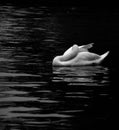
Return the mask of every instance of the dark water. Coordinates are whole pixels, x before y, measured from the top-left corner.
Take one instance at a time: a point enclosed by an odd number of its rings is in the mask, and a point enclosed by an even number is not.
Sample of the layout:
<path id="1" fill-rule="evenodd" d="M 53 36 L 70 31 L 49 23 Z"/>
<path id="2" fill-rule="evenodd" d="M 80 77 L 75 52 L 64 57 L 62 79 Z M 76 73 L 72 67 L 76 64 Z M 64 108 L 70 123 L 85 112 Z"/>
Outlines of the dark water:
<path id="1" fill-rule="evenodd" d="M 0 124 L 1 130 L 33 130 L 31 129 L 40 130 L 73 130 L 85 128 L 92 129 L 114 127 L 112 121 L 116 119 L 113 115 L 117 104 L 116 85 L 116 78 L 113 78 L 117 72 L 117 66 L 114 54 L 118 45 L 113 43 L 117 40 L 117 29 L 115 23 L 111 18 L 117 16 L 116 10 L 109 12 L 105 10 L 94 13 L 91 9 L 88 14 L 86 7 L 79 8 L 75 7 L 53 8 L 45 7 L 45 6 L 34 8 L 36 7 L 26 7 L 24 8 L 16 6 L 0 6 Z M 99 66 L 71 67 L 52 67 L 52 60 L 54 56 L 61 54 L 69 47 L 75 43 L 81 45 L 91 42 L 95 42 L 94 49 L 91 49 L 95 52 L 102 53 L 108 50 L 111 51 L 109 56 L 106 60 L 103 65 Z M 111 28 L 112 32 L 108 32 Z M 113 90 L 115 95 L 113 98 Z"/>

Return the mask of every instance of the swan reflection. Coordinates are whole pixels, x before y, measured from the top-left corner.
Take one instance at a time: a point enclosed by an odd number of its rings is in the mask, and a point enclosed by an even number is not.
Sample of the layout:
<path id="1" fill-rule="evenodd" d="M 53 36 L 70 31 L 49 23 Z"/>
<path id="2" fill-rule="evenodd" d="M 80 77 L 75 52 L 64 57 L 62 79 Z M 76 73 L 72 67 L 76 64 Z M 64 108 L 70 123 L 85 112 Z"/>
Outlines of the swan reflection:
<path id="1" fill-rule="evenodd" d="M 84 85 L 92 86 L 99 85 L 97 86 L 107 85 L 109 82 L 109 75 L 108 77 L 109 71 L 107 67 L 99 66 L 82 66 L 80 67 L 53 67 L 53 75 L 54 73 L 53 81 L 56 82 L 64 81 L 69 83 L 69 85 Z"/>

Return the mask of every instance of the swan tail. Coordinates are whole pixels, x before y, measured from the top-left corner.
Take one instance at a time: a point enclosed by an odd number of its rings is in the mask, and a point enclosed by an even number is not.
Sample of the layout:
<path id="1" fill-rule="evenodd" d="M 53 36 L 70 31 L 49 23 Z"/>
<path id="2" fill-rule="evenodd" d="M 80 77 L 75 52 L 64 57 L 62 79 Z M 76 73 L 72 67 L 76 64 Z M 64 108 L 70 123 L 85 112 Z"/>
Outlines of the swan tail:
<path id="1" fill-rule="evenodd" d="M 108 56 L 109 52 L 108 50 L 106 53 L 102 54 L 97 62 L 98 63 L 100 63 Z"/>

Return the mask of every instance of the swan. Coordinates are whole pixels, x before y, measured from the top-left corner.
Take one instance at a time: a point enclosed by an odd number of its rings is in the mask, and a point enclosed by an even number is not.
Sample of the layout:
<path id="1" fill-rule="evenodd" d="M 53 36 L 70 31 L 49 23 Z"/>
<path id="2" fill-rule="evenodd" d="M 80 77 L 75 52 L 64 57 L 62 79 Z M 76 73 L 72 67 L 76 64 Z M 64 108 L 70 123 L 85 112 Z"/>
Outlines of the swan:
<path id="1" fill-rule="evenodd" d="M 109 53 L 109 51 L 108 51 L 105 53 L 101 55 L 99 55 L 91 52 L 90 53 L 88 49 L 89 49 L 94 46 L 92 45 L 95 43 L 90 43 L 90 44 L 79 46 L 75 44 L 67 50 L 65 51 L 63 55 L 59 56 L 56 56 L 53 60 L 53 66 L 73 66 L 88 65 L 94 65 L 99 64 L 106 58 Z"/>

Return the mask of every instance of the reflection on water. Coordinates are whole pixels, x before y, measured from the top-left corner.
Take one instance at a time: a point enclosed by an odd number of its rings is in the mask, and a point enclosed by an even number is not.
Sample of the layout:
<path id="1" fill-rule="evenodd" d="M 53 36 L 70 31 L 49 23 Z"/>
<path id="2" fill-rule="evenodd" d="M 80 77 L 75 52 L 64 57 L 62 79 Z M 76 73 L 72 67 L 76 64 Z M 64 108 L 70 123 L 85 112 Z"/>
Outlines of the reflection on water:
<path id="1" fill-rule="evenodd" d="M 101 126 L 101 122 L 105 122 L 110 115 L 111 111 L 110 73 L 110 69 L 108 67 L 98 66 L 72 67 L 53 67 L 52 69 L 51 63 L 54 55 L 56 55 L 55 52 L 59 53 L 61 51 L 67 46 L 63 44 L 63 32 L 61 32 L 62 24 L 58 23 L 58 16 L 53 15 L 47 7 L 40 7 L 36 9 L 32 7 L 26 8 L 21 8 L 10 6 L 0 6 L 0 126 L 1 130 L 19 130 L 23 129 L 25 130 L 40 129 L 44 130 L 55 129 L 64 129 L 66 130 L 84 128 L 93 128 L 94 125 L 98 127 Z"/>
<path id="2" fill-rule="evenodd" d="M 54 67 L 53 69 L 53 73 L 58 76 L 56 76 L 53 81 L 55 82 L 64 81 L 69 82 L 68 86 L 69 85 L 75 85 L 73 84 L 77 85 L 92 86 L 101 86 L 108 85 L 109 81 L 108 72 L 108 68 L 100 66 L 82 66 L 80 67 Z"/>

